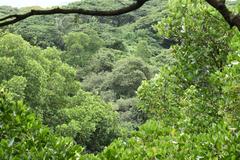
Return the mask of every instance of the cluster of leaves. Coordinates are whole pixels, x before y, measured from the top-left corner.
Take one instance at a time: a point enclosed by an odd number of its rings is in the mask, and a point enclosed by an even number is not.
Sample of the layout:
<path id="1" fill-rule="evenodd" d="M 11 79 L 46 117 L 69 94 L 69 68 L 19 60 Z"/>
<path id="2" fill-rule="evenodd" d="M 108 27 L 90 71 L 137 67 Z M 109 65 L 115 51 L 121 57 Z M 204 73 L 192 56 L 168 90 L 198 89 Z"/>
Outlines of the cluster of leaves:
<path id="1" fill-rule="evenodd" d="M 218 102 L 221 95 L 221 87 L 211 81 L 211 76 L 216 72 L 222 70 L 227 63 L 227 56 L 232 50 L 229 42 L 236 31 L 228 31 L 227 26 L 221 18 L 208 6 L 199 2 L 193 3 L 184 2 L 181 4 L 173 0 L 166 11 L 168 16 L 164 18 L 156 27 L 161 35 L 174 39 L 178 44 L 173 46 L 170 53 L 174 56 L 175 61 L 173 65 L 171 66 L 162 67 L 158 76 L 149 82 L 144 82 L 142 86 L 139 89 L 138 94 L 143 104 L 143 108 L 149 115 L 149 117 L 155 117 L 159 119 L 163 119 L 167 118 L 170 122 L 174 122 L 172 119 L 178 120 L 184 117 L 188 118 L 193 128 L 196 126 L 206 126 L 210 123 L 215 122 L 222 116 L 218 114 L 219 106 Z M 194 118 L 197 123 L 201 123 L 204 121 L 203 125 L 195 125 Z M 198 19 L 196 22 L 188 17 L 193 17 Z M 198 117 L 198 121 L 196 121 L 196 117 Z"/>
<path id="2" fill-rule="evenodd" d="M 77 143 L 86 146 L 87 151 L 96 152 L 102 150 L 106 146 L 110 144 L 119 134 L 119 122 L 117 118 L 118 114 L 115 112 L 113 112 L 112 106 L 104 103 L 99 97 L 93 96 L 89 93 L 82 92 L 73 97 L 71 101 L 66 108 L 61 109 L 59 118 L 65 123 L 62 123 L 56 127 L 56 132 L 62 135 L 74 138 Z"/>
<path id="3" fill-rule="evenodd" d="M 14 101 L 10 95 L 1 90 L 0 97 L 0 155 L 1 159 L 6 160 L 12 159 L 16 160 L 23 159 L 79 159 L 83 150 L 81 146 L 76 145 L 71 138 L 66 138 L 60 137 L 52 133 L 50 129 L 42 125 L 41 121 L 33 114 L 29 108 L 24 105 L 22 101 Z"/>
<path id="4" fill-rule="evenodd" d="M 203 3 L 187 3 L 187 1 L 181 5 L 176 1 L 172 1 L 168 10 L 169 16 L 156 26 L 161 35 L 170 36 L 180 43 L 172 48 L 172 53 L 176 59 L 175 64 L 171 67 L 164 67 L 160 70 L 160 74 L 154 79 L 149 82 L 144 82 L 139 90 L 138 94 L 142 102 L 142 107 L 149 116 L 158 119 L 162 119 L 179 127 L 190 132 L 204 132 L 209 125 L 213 123 L 217 123 L 223 119 L 231 122 L 237 119 L 237 109 L 239 104 L 238 89 L 235 90 L 239 84 L 238 55 L 239 50 L 236 46 L 240 39 L 236 38 L 239 33 L 235 30 L 228 30 L 225 22 L 221 17 L 208 6 Z M 194 16 L 197 16 L 198 21 L 190 20 L 188 17 Z"/>
<path id="5" fill-rule="evenodd" d="M 174 159 L 179 160 L 186 159 L 233 159 L 235 160 L 239 158 L 239 149 L 240 135 L 239 131 L 235 131 L 228 127 L 228 125 L 223 122 L 209 126 L 207 133 L 192 134 L 183 132 L 162 122 L 153 120 L 150 120 L 141 126 L 139 131 L 132 133 L 132 137 L 127 140 L 120 139 L 115 141 L 106 149 L 102 153 L 98 155 L 100 159 L 105 160 L 111 159 L 120 160 L 137 159 L 135 160 L 149 159 Z"/>

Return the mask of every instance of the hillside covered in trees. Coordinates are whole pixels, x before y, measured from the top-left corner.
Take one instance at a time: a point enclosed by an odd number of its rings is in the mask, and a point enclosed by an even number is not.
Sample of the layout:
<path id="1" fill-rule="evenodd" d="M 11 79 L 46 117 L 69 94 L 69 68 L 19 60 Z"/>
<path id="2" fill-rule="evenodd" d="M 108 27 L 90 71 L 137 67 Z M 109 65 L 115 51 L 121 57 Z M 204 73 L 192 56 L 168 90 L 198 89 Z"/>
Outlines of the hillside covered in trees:
<path id="1" fill-rule="evenodd" d="M 188 159 L 192 160 L 211 159 L 228 159 L 235 160 L 240 159 L 240 33 L 237 27 L 230 28 L 227 22 L 218 11 L 202 0 L 193 1 L 163 0 L 153 0 L 148 2 L 138 10 L 121 15 L 108 17 L 100 16 L 96 17 L 76 14 L 36 16 L 31 17 L 15 24 L 0 28 L 0 159 L 6 160 L 39 159 L 106 160 L 129 160 Z M 62 8 L 108 9 L 112 10 L 130 4 L 132 0 L 117 1 L 113 0 L 86 0 L 68 4 Z M 8 6 L 0 6 L 0 18 L 11 14 L 25 13 L 33 9 L 43 9 L 38 6 L 19 8 L 15 8 Z M 233 13 L 240 11 L 240 3 L 232 1 L 227 4 Z"/>

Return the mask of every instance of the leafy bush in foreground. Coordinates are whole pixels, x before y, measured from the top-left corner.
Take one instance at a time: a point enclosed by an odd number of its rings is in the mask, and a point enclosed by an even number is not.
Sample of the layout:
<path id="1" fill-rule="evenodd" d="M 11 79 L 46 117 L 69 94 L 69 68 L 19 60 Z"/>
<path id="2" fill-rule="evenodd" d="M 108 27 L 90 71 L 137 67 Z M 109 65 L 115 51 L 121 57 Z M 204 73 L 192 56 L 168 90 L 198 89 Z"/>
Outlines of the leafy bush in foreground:
<path id="1" fill-rule="evenodd" d="M 227 159 L 236 160 L 240 158 L 240 153 L 239 155 L 240 147 L 240 132 L 228 127 L 226 123 L 221 122 L 218 124 L 212 124 L 209 128 L 207 132 L 197 134 L 185 133 L 171 126 L 168 126 L 161 122 L 153 120 L 149 120 L 149 121 L 140 127 L 140 131 L 134 132 L 132 137 L 127 140 L 117 140 L 113 143 L 98 156 L 104 160 L 128 160 L 132 159 L 137 160 L 167 159 L 181 160 L 184 159 L 192 159 L 196 160 L 205 159 Z"/>
<path id="2" fill-rule="evenodd" d="M 79 158 L 81 153 L 83 150 L 82 146 L 75 145 L 71 138 L 67 138 L 59 137 L 53 134 L 49 128 L 43 126 L 33 113 L 20 101 L 16 102 L 12 100 L 10 96 L 2 91 L 1 90 L 0 97 L 0 155 L 1 159 L 7 160 L 39 159 L 75 159 Z"/>

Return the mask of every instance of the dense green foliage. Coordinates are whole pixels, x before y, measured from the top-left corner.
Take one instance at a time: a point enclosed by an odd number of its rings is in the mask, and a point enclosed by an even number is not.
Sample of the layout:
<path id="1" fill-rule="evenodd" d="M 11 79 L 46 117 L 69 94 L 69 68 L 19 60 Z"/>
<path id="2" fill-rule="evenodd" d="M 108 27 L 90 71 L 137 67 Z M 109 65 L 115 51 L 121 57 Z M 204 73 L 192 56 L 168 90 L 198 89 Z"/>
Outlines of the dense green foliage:
<path id="1" fill-rule="evenodd" d="M 55 47 L 63 52 L 60 56 L 62 62 L 74 67 L 77 71 L 77 78 L 82 84 L 83 89 L 94 93 L 102 97 L 105 102 L 109 102 L 113 104 L 115 109 L 121 108 L 119 101 L 125 101 L 126 112 L 119 112 L 121 117 L 126 117 L 121 119 L 123 124 L 127 123 L 131 126 L 137 125 L 142 122 L 135 118 L 139 112 L 136 105 L 137 100 L 130 101 L 132 98 L 136 99 L 136 90 L 140 85 L 142 80 L 153 78 L 153 73 L 157 73 L 159 67 L 171 61 L 171 56 L 168 56 L 162 48 L 169 47 L 170 43 L 161 37 L 156 36 L 156 32 L 151 25 L 155 24 L 161 19 L 162 11 L 165 1 L 160 2 L 151 2 L 138 11 L 124 15 L 113 17 L 95 17 L 72 15 L 62 15 L 42 16 L 32 17 L 6 29 L 8 31 L 20 35 L 32 45 L 44 48 L 51 47 Z M 94 6 L 100 9 L 103 7 L 110 9 L 121 7 L 125 4 L 129 4 L 133 0 L 127 0 L 121 3 L 111 0 L 94 2 Z M 85 1 L 72 3 L 65 7 L 78 7 L 93 8 L 92 1 Z M 25 12 L 32 7 L 25 7 L 27 8 L 14 9 L 18 12 Z M 129 63 L 133 67 L 124 68 Z M 161 8 L 156 5 L 160 3 L 163 4 Z M 117 83 L 124 79 L 121 85 Z M 3 14 L 8 12 L 3 9 Z M 139 66 L 139 71 L 134 70 Z M 133 61 L 141 61 L 137 63 Z"/>
<path id="2" fill-rule="evenodd" d="M 149 81 L 145 81 L 138 90 L 138 96 L 141 103 L 139 107 L 146 113 L 149 119 L 154 119 L 147 122 L 140 128 L 140 131 L 133 133 L 131 138 L 127 140 L 121 139 L 114 142 L 100 154 L 101 159 L 132 159 L 239 159 L 239 101 L 239 76 L 240 72 L 239 55 L 239 38 L 235 38 L 240 34 L 235 30 L 228 30 L 224 20 L 209 15 L 209 13 L 221 17 L 210 8 L 204 4 L 190 4 L 186 2 L 182 5 L 176 1 L 172 1 L 171 6 L 165 11 L 169 14 L 156 27 L 160 34 L 173 39 L 179 43 L 171 48 L 171 52 L 175 61 L 172 65 L 165 66 L 160 69 L 160 73 L 153 79 Z M 198 19 L 197 21 L 187 18 L 194 15 Z"/>
<path id="3" fill-rule="evenodd" d="M 0 95 L 0 156 L 4 159 L 63 159 L 118 160 L 186 159 L 240 159 L 240 59 L 240 32 L 234 28 L 230 29 L 220 14 L 202 0 L 193 1 L 183 0 L 172 0 L 168 1 L 151 1 L 138 11 L 115 17 L 95 17 L 72 15 L 60 15 L 32 17 L 24 21 L 7 28 L 1 32 L 0 43 L 0 87 L 5 89 Z M 120 7 L 132 1 L 126 0 L 120 3 L 110 0 L 93 2 L 88 0 L 70 4 L 64 7 L 104 8 L 111 9 Z M 10 7 L 0 8 L 0 15 L 4 15 L 8 12 L 23 12 L 32 8 L 14 9 Z M 236 4 L 232 9 L 238 9 Z"/>
<path id="4" fill-rule="evenodd" d="M 79 146 L 75 145 L 71 138 L 65 138 L 57 136 L 48 128 L 42 125 L 39 119 L 33 114 L 29 108 L 24 105 L 21 101 L 13 101 L 10 96 L 1 89 L 0 98 L 0 139 L 0 155 L 1 159 L 6 160 L 15 159 L 13 160 L 28 159 L 76 159 L 80 158 L 80 155 L 83 150 L 83 148 Z"/>
<path id="5" fill-rule="evenodd" d="M 93 150 L 98 150 L 107 144 L 111 142 L 111 140 L 119 134 L 118 124 L 118 116 L 109 105 L 106 104 L 97 97 L 89 93 L 84 92 L 80 87 L 80 83 L 76 79 L 76 70 L 61 61 L 61 52 L 53 48 L 41 49 L 30 45 L 20 37 L 12 34 L 5 34 L 0 39 L 0 44 L 1 65 L 1 72 L 3 72 L 0 77 L 3 87 L 10 91 L 14 99 L 18 100 L 22 99 L 32 107 L 36 114 L 37 114 L 42 118 L 43 123 L 53 128 L 58 132 L 67 136 L 71 136 L 80 144 L 90 148 L 91 145 L 97 145 Z M 74 131 L 74 135 L 68 135 Z M 100 139 L 96 137 L 103 135 Z M 82 113 L 85 116 L 81 117 Z M 84 140 L 80 140 L 84 137 Z"/>
<path id="6" fill-rule="evenodd" d="M 113 143 L 105 150 L 99 155 L 100 159 L 107 159 L 125 160 L 134 159 L 138 160 L 147 159 L 175 159 L 179 160 L 186 159 L 239 159 L 239 143 L 240 141 L 239 132 L 229 129 L 226 124 L 222 123 L 216 124 L 218 125 L 209 126 L 207 133 L 192 134 L 183 132 L 165 124 L 161 122 L 152 120 L 147 122 L 142 126 L 138 132 L 134 132 L 131 138 L 126 141 L 124 140 L 118 140 Z"/>

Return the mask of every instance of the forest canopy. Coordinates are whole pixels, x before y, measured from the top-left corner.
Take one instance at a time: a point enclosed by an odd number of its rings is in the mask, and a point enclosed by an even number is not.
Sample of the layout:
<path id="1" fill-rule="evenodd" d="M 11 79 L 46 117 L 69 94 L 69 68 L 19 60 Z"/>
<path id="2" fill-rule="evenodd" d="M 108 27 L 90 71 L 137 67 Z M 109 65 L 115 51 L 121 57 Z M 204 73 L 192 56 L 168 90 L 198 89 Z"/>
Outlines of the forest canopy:
<path id="1" fill-rule="evenodd" d="M 122 4 L 112 0 L 100 1 L 86 0 L 72 3 L 63 7 L 64 11 L 82 7 L 93 12 L 95 7 L 112 11 L 117 8 L 141 4 L 136 11 L 114 16 L 106 17 L 102 15 L 95 17 L 78 14 L 50 15 L 31 16 L 12 25 L 3 27 L 0 33 L 0 156 L 3 160 L 16 159 L 44 159 L 117 160 L 188 159 L 230 159 L 235 160 L 240 159 L 240 48 L 240 35 L 237 18 L 240 7 L 239 2 L 232 1 L 204 0 L 191 1 L 185 0 L 154 0 L 150 0 L 146 3 L 142 0 L 135 1 L 125 0 Z M 41 7 L 15 8 L 5 6 L 0 8 L 0 14 L 3 18 L 11 13 L 15 15 L 32 13 L 39 13 L 30 10 L 40 10 L 45 12 Z M 236 16 L 231 16 L 232 26 L 225 16 L 225 11 Z M 214 3 L 222 4 L 219 9 Z"/>

